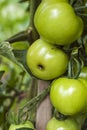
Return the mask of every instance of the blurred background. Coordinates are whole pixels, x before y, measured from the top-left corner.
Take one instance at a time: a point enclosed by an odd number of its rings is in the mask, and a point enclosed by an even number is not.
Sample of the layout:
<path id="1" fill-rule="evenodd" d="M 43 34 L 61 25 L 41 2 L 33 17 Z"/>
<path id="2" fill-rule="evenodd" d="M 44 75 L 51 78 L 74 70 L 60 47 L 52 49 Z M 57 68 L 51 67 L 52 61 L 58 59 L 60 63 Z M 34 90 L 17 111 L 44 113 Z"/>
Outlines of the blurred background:
<path id="1" fill-rule="evenodd" d="M 18 1 L 20 0 L 0 0 L 0 41 L 2 41 L 18 32 L 26 28 L 27 28 L 27 27 L 29 23 L 29 12 L 27 11 L 28 7 L 29 2 L 28 4 L 28 2 L 24 2 L 22 3 Z"/>
<path id="2" fill-rule="evenodd" d="M 29 46 L 29 43 L 27 42 L 16 42 L 12 44 L 6 43 L 5 44 L 5 40 L 18 33 L 22 31 L 27 29 L 29 24 L 29 1 L 27 0 L 0 0 L 0 130 L 8 130 L 10 124 L 13 123 L 17 120 L 16 117 L 18 110 L 28 101 L 33 97 L 32 93 L 31 88 L 32 90 L 32 85 L 34 86 L 35 81 L 31 77 L 26 71 L 24 67 L 21 63 L 22 61 L 25 65 L 25 60 L 26 52 Z M 28 116 L 29 118 L 31 117 L 29 116 Z M 31 119 L 32 120 L 35 118 Z M 14 54 L 13 52 L 14 50 Z"/>

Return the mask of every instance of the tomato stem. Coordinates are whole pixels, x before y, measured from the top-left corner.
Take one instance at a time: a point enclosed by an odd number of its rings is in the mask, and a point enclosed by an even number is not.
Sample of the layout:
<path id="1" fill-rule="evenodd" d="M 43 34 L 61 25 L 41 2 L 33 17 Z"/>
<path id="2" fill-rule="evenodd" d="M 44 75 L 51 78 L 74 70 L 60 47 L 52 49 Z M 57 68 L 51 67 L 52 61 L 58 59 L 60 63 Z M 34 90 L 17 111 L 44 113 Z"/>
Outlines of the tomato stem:
<path id="1" fill-rule="evenodd" d="M 32 110 L 37 104 L 37 103 L 42 101 L 48 94 L 50 90 L 50 86 L 49 86 L 44 90 L 43 90 L 40 94 L 33 98 L 28 102 L 21 108 L 19 109 L 18 116 L 18 123 L 20 123 L 20 119 L 28 112 Z M 25 110 L 26 107 L 27 109 L 27 111 L 22 111 Z"/>
<path id="2" fill-rule="evenodd" d="M 60 120 L 64 120 L 68 118 L 69 116 L 68 115 L 64 115 L 59 112 L 55 109 L 54 111 L 54 115 L 56 119 Z"/>
<path id="3" fill-rule="evenodd" d="M 68 78 L 72 78 L 77 79 L 81 71 L 82 65 L 83 63 L 79 57 L 77 60 L 77 58 L 71 55 L 70 60 L 68 64 Z"/>
<path id="4" fill-rule="evenodd" d="M 29 27 L 33 28 L 32 29 L 32 37 L 33 41 L 34 41 L 39 38 L 39 36 L 38 32 L 37 32 L 35 27 L 34 24 L 34 15 L 37 8 L 41 1 L 42 0 L 37 0 L 37 3 L 36 0 L 30 0 L 30 20 Z"/>

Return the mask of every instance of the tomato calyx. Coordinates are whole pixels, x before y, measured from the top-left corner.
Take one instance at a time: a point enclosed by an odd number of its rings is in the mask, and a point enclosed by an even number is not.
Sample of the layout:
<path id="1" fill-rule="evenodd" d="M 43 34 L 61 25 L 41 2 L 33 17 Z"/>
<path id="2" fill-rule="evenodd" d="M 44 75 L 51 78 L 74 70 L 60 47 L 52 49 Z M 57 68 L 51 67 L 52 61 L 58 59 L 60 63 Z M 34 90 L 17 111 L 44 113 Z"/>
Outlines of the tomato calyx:
<path id="1" fill-rule="evenodd" d="M 54 116 L 56 119 L 62 121 L 60 120 L 64 120 L 68 118 L 70 116 L 66 115 L 65 115 L 59 112 L 55 109 L 54 112 Z"/>
<path id="2" fill-rule="evenodd" d="M 68 78 L 72 78 L 77 79 L 79 75 L 84 64 L 82 57 L 81 56 L 80 57 L 81 53 L 80 47 L 74 47 L 71 52 L 70 57 L 70 59 L 68 65 Z"/>
<path id="3" fill-rule="evenodd" d="M 87 11 L 86 13 L 87 8 L 87 4 L 83 1 L 78 4 L 78 1 L 77 4 L 74 4 L 74 9 L 77 14 L 77 15 L 82 16 L 83 16 L 87 17 Z"/>
<path id="4" fill-rule="evenodd" d="M 82 66 L 80 62 L 81 61 L 78 61 L 75 57 L 71 57 L 68 65 L 68 78 L 74 78 L 74 79 L 78 78 L 79 74 L 80 74 L 81 70 L 82 67 L 80 66 Z M 75 65 L 77 69 L 76 68 L 76 72 L 74 72 L 74 69 Z"/>

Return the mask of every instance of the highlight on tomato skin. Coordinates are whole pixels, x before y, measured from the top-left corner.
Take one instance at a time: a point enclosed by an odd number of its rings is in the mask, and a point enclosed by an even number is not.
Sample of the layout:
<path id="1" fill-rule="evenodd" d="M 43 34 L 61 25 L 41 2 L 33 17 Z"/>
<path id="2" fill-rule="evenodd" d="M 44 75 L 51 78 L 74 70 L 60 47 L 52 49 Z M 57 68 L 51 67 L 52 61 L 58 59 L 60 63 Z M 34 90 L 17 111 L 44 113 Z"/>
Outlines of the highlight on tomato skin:
<path id="1" fill-rule="evenodd" d="M 27 52 L 26 58 L 27 64 L 32 74 L 36 77 L 43 80 L 50 80 L 55 79 L 55 78 L 60 76 L 66 72 L 68 64 L 68 55 L 63 51 L 57 47 L 53 45 L 48 43 L 48 42 L 43 41 L 42 39 L 39 39 L 35 41 L 29 48 Z"/>
<path id="2" fill-rule="evenodd" d="M 74 115 L 85 111 L 85 109 L 87 106 L 87 88 L 84 83 L 79 80 L 75 79 L 71 79 L 66 77 L 62 77 L 60 78 L 59 78 L 53 81 L 51 85 L 50 95 L 50 99 L 53 106 L 61 113 L 65 115 Z"/>
<path id="3" fill-rule="evenodd" d="M 0 130 L 35 130 L 82 130 L 82 126 L 87 118 L 87 62 L 87 8 L 84 7 L 87 6 L 87 0 L 50 0 L 21 0 L 15 5 L 14 1 L 6 7 L 4 7 L 5 0 L 1 0 L 2 4 L 0 10 L 0 28 L 1 32 L 0 36 L 1 40 L 4 39 L 4 42 L 1 42 L 0 51 L 0 90 L 1 94 L 0 103 L 1 108 L 0 111 Z M 8 4 L 12 0 L 7 0 Z M 26 6 L 26 9 L 23 9 L 23 6 Z M 22 5 L 22 8 L 18 5 Z M 68 71 L 70 67 L 71 71 Z M 73 55 L 74 51 L 76 53 Z M 6 56 L 6 61 L 4 59 Z M 9 29 L 11 30 L 9 33 Z"/>
<path id="4" fill-rule="evenodd" d="M 82 35 L 83 31 L 83 22 L 81 18 L 76 15 L 74 10 L 70 4 L 66 2 L 61 2 L 53 4 L 44 4 L 44 2 L 42 2 L 37 9 L 34 16 L 34 23 L 37 30 L 42 39 L 43 39 L 49 43 L 51 44 L 62 45 L 67 45 L 71 44 L 77 40 Z"/>
<path id="5" fill-rule="evenodd" d="M 52 117 L 48 122 L 46 128 L 46 130 L 80 130 L 81 126 L 79 125 L 77 121 L 72 118 L 70 118 L 63 120 L 59 120 L 54 117 Z"/>

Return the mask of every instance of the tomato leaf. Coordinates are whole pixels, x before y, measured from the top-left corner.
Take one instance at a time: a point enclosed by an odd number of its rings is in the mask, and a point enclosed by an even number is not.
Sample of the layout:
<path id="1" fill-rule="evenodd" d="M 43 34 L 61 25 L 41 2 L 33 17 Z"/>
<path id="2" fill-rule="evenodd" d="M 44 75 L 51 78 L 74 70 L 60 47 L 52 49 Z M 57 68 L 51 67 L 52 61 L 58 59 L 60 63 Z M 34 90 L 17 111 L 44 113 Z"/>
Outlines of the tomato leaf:
<path id="1" fill-rule="evenodd" d="M 19 66 L 24 70 L 26 69 L 24 67 L 22 63 L 21 65 L 16 58 L 14 54 L 13 49 L 10 44 L 9 42 L 1 42 L 0 45 L 0 55 L 4 56 Z M 23 60 L 23 57 L 22 58 Z"/>
<path id="2" fill-rule="evenodd" d="M 1 42 L 0 45 L 0 55 L 2 55 L 6 57 L 12 61 L 16 63 L 17 63 L 17 61 L 12 51 L 12 48 L 9 42 Z"/>
<path id="3" fill-rule="evenodd" d="M 24 66 L 26 63 L 26 50 L 13 50 L 13 52 L 18 62 L 22 63 Z"/>
<path id="4" fill-rule="evenodd" d="M 13 50 L 13 52 L 18 62 L 20 62 L 24 67 L 27 71 L 27 72 L 31 73 L 26 63 L 26 52 L 28 51 L 24 50 Z"/>

